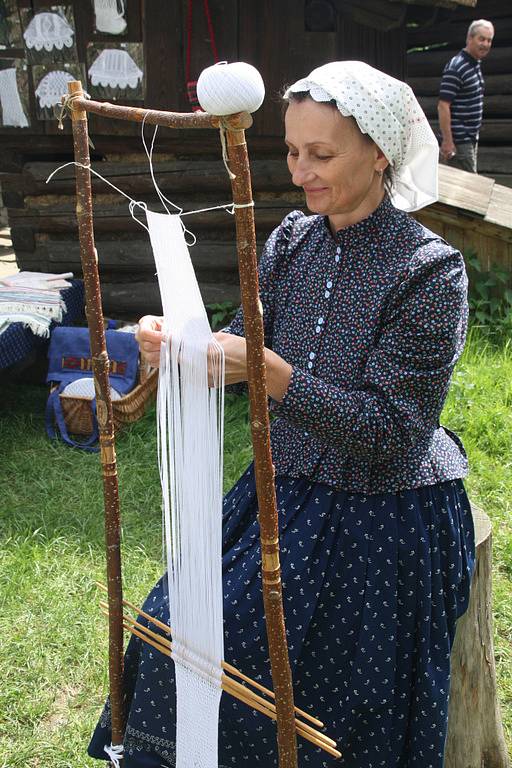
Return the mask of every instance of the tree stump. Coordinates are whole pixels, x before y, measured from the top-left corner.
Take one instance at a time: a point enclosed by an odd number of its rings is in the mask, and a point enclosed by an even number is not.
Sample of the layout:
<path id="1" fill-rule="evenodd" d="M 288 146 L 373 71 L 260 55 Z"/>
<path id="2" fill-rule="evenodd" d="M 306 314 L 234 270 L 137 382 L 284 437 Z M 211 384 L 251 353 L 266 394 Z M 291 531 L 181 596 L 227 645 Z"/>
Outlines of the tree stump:
<path id="1" fill-rule="evenodd" d="M 454 644 L 451 655 L 452 669 L 445 768 L 511 768 L 505 742 L 497 693 L 492 628 L 492 567 L 491 524 L 488 516 L 478 507 L 472 506 L 476 540 L 476 563 L 468 610 L 458 622 Z"/>

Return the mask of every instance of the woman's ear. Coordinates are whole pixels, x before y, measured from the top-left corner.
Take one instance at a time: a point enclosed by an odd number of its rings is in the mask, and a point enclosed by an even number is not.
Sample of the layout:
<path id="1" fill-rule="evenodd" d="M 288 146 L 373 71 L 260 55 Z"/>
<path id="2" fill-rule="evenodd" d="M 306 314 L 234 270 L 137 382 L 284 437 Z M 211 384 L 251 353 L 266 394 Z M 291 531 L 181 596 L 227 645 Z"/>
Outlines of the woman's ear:
<path id="1" fill-rule="evenodd" d="M 377 173 L 382 174 L 389 165 L 389 162 L 385 156 L 382 150 L 375 144 L 376 150 L 376 159 L 374 168 Z"/>

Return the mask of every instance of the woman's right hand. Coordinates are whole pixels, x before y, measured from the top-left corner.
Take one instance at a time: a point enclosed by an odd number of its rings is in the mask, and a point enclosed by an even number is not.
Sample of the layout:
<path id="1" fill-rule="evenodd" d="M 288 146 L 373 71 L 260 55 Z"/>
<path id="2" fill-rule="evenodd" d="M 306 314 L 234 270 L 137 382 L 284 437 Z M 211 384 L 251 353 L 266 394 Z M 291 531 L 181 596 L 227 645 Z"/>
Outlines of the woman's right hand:
<path id="1" fill-rule="evenodd" d="M 159 367 L 161 343 L 164 337 L 162 331 L 163 318 L 155 316 L 149 315 L 141 318 L 138 324 L 138 329 L 135 335 L 136 340 L 139 344 L 141 356 L 145 362 L 155 368 Z"/>

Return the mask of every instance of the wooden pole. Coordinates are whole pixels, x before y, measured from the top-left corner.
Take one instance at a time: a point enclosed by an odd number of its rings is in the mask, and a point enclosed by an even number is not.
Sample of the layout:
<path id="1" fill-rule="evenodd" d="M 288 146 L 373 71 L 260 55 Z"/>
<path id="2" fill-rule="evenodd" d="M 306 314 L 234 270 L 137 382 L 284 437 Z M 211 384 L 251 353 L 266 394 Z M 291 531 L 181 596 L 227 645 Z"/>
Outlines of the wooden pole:
<path id="1" fill-rule="evenodd" d="M 79 105 L 78 98 L 83 98 L 82 84 L 73 80 L 68 86 L 72 123 L 75 160 L 81 165 L 76 167 L 77 214 L 81 258 L 85 288 L 86 312 L 89 329 L 91 353 L 96 393 L 96 402 L 104 496 L 107 578 L 109 613 L 109 677 L 112 732 L 112 745 L 123 745 L 125 721 L 123 687 L 123 618 L 120 537 L 120 513 L 113 416 L 109 380 L 109 360 L 107 354 L 96 251 L 94 241 L 92 210 L 92 187 L 91 182 L 87 114 Z"/>
<path id="2" fill-rule="evenodd" d="M 228 129 L 226 133 L 230 169 L 235 176 L 232 180 L 232 190 L 235 207 L 235 213 L 241 294 L 247 350 L 247 366 L 251 424 L 261 542 L 263 595 L 270 660 L 277 715 L 279 768 L 297 768 L 297 750 L 294 717 L 293 689 L 285 628 L 280 566 L 278 517 L 270 441 L 270 431 L 264 350 L 264 334 L 261 302 L 259 298 L 255 232 L 250 170 L 244 130 Z"/>

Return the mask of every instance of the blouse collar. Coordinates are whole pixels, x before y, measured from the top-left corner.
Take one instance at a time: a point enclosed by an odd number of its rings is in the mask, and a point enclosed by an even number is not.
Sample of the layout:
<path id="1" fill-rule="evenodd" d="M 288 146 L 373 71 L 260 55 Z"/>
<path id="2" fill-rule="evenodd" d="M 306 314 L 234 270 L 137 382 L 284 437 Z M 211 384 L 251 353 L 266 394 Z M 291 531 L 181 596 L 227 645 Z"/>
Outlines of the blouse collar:
<path id="1" fill-rule="evenodd" d="M 327 229 L 330 236 L 334 238 L 337 242 L 345 242 L 349 241 L 353 238 L 358 238 L 365 235 L 375 234 L 382 231 L 382 226 L 389 222 L 389 218 L 397 213 L 387 194 L 377 208 L 367 217 L 356 223 L 340 229 L 333 235 L 330 226 L 328 216 L 323 216 L 323 226 Z"/>

